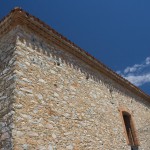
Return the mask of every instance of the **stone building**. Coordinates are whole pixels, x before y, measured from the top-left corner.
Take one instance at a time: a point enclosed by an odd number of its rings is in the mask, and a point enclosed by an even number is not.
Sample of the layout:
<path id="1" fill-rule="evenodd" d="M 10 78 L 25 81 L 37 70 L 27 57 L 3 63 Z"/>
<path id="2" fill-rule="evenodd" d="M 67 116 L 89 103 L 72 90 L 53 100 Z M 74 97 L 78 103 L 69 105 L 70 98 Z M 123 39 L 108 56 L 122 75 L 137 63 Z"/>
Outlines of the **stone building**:
<path id="1" fill-rule="evenodd" d="M 58 33 L 53 29 L 38 19 L 19 8 L 14 8 L 0 23 L 0 149 L 3 150 L 90 150 L 150 150 L 150 96 L 146 94 L 126 80 L 117 74 L 80 48 Z"/>

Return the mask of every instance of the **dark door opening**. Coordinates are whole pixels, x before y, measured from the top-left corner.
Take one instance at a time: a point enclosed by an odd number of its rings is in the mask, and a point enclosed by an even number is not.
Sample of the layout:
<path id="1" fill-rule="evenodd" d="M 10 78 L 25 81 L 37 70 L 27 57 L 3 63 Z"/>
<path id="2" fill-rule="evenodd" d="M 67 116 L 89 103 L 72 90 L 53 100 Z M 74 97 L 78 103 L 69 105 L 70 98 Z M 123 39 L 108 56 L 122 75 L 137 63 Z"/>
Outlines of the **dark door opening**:
<path id="1" fill-rule="evenodd" d="M 138 146 L 131 146 L 131 150 L 138 150 Z"/>
<path id="2" fill-rule="evenodd" d="M 129 143 L 130 146 L 131 144 L 131 150 L 138 150 L 137 141 L 135 131 L 133 127 L 132 119 L 130 114 L 124 113 L 123 116 L 125 127 L 127 136 Z"/>

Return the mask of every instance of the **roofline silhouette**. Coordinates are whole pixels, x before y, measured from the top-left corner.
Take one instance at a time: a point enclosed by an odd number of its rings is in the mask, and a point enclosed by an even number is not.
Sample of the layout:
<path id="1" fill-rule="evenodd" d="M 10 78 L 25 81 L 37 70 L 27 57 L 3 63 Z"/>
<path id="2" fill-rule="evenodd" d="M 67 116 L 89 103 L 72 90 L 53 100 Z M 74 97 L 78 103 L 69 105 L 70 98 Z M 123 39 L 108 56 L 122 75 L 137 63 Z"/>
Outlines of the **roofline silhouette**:
<path id="1" fill-rule="evenodd" d="M 34 33 L 45 39 L 46 41 L 50 42 L 50 41 L 57 45 L 57 46 L 62 47 L 67 51 L 71 53 L 86 63 L 100 72 L 104 74 L 108 77 L 116 82 L 120 85 L 124 87 L 131 92 L 148 101 L 149 103 L 150 101 L 150 95 L 147 94 L 124 78 L 120 76 L 120 75 L 113 71 L 101 62 L 72 42 L 49 26 L 39 19 L 28 13 L 19 7 L 15 7 L 11 12 L 0 21 L 0 37 L 2 36 L 14 28 L 19 25 L 30 30 Z"/>

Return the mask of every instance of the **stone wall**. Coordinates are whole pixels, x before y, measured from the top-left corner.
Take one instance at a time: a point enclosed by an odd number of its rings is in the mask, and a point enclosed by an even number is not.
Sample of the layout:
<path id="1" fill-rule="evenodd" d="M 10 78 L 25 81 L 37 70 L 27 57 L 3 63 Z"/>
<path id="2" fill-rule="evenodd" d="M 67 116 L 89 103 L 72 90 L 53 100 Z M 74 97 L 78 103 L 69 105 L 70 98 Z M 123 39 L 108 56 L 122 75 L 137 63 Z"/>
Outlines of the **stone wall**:
<path id="1" fill-rule="evenodd" d="M 16 30 L 13 30 L 6 35 L 0 38 L 0 149 L 3 150 L 8 150 L 12 149 L 12 137 L 13 119 L 13 115 L 14 113 L 13 108 L 14 96 L 13 96 L 15 85 L 15 76 L 14 72 L 15 66 L 14 61 L 15 63 L 15 53 L 14 55 L 16 39 L 15 38 Z"/>
<path id="2" fill-rule="evenodd" d="M 45 43 L 43 39 L 40 38 L 28 31 L 18 28 L 16 36 L 17 36 L 15 54 L 16 58 L 15 69 L 15 86 L 16 86 L 14 94 L 15 102 L 13 105 L 14 111 L 14 128 L 12 132 L 13 140 L 13 149 L 18 150 L 100 150 L 130 150 L 131 148 L 127 144 L 119 110 L 122 107 L 132 112 L 140 143 L 139 150 L 146 150 L 150 148 L 149 141 L 150 138 L 148 132 L 150 132 L 147 127 L 150 122 L 150 104 L 126 89 L 92 68 L 77 58 L 61 48 L 51 43 L 49 44 Z"/>

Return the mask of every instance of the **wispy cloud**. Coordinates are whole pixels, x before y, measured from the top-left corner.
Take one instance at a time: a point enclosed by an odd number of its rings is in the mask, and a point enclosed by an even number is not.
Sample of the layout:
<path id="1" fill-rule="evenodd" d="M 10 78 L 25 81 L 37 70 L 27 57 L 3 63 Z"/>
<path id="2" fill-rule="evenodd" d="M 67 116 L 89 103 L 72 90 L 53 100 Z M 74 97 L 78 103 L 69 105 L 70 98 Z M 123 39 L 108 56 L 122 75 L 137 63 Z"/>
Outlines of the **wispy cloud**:
<path id="1" fill-rule="evenodd" d="M 137 86 L 140 86 L 146 83 L 150 83 L 150 57 L 147 57 L 142 63 L 133 65 L 133 66 L 126 67 L 123 71 L 117 71 L 118 75 L 119 74 L 128 80 L 132 83 Z"/>

